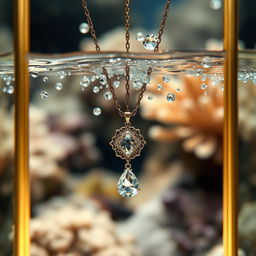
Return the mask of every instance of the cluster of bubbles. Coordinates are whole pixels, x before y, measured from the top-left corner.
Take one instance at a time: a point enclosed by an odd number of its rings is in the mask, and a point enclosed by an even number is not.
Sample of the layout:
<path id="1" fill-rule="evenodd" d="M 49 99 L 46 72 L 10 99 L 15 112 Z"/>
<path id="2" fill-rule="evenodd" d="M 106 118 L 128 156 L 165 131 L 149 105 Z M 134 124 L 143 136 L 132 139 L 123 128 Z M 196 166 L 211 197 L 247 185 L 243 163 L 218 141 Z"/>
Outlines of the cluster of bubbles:
<path id="1" fill-rule="evenodd" d="M 163 71 L 164 67 L 156 60 L 146 60 L 123 58 L 111 58 L 105 60 L 97 67 L 93 67 L 80 78 L 79 82 L 82 91 L 88 90 L 88 86 L 95 95 L 103 91 L 103 98 L 108 101 L 112 100 L 113 96 L 108 84 L 108 78 L 110 79 L 113 87 L 116 89 L 120 87 L 122 81 L 124 85 L 126 73 L 125 66 L 129 63 L 130 73 L 130 87 L 139 92 L 145 84 L 147 86 L 152 86 L 149 68 L 154 68 L 151 72 L 162 72 L 162 80 L 156 86 L 156 90 L 160 91 L 164 88 L 166 92 L 166 100 L 169 102 L 173 102 L 177 99 L 175 93 L 171 92 L 173 88 L 168 89 L 170 85 L 169 83 L 171 80 L 170 74 L 164 74 Z M 208 85 L 220 85 L 223 91 L 223 74 L 219 73 L 211 73 L 212 68 L 215 68 L 215 62 L 213 62 L 213 58 L 209 56 L 205 56 L 183 72 L 188 76 L 201 77 L 202 82 L 200 88 L 202 91 L 203 95 L 208 95 Z M 11 74 L 6 74 L 0 76 L 0 77 L 5 83 L 2 89 L 3 92 L 10 94 L 14 92 L 13 82 L 15 77 Z M 60 91 L 64 88 L 62 81 L 69 76 L 71 76 L 71 72 L 62 70 L 54 73 L 57 78 L 57 82 L 55 82 L 55 90 Z M 252 81 L 256 86 L 256 73 L 253 69 L 249 71 L 242 71 L 238 73 L 238 80 L 245 82 Z M 44 75 L 34 72 L 30 72 L 31 78 L 35 79 L 39 77 L 43 83 L 49 83 L 49 79 L 48 75 Z M 45 99 L 49 97 L 49 93 L 45 89 L 40 92 L 41 99 Z M 137 40 L 144 42 L 145 38 L 144 33 L 138 32 L 136 36 Z M 97 116 L 101 114 L 101 110 L 98 106 L 93 109 L 93 114 Z M 150 101 L 153 100 L 154 96 L 149 94 L 146 98 Z M 182 90 L 176 87 L 176 92 L 178 93 Z M 108 77 L 105 75 L 107 71 Z"/>
<path id="2" fill-rule="evenodd" d="M 2 87 L 2 91 L 3 93 L 12 94 L 14 93 L 14 88 L 13 83 L 15 80 L 14 76 L 10 74 L 2 74 L 0 77 L 4 82 L 4 86 Z"/>
<path id="3" fill-rule="evenodd" d="M 242 83 L 246 83 L 250 81 L 255 85 L 256 85 L 256 72 L 254 71 L 242 71 L 238 73 L 238 80 L 244 82 Z"/>

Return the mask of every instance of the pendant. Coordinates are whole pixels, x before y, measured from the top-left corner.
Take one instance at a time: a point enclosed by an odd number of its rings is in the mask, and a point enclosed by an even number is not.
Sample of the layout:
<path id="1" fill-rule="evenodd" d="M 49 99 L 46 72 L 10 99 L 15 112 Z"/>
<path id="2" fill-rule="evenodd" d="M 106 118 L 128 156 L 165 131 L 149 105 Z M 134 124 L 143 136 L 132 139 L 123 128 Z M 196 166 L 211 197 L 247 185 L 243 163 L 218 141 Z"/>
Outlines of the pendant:
<path id="1" fill-rule="evenodd" d="M 146 143 L 146 142 L 141 134 L 139 129 L 137 129 L 131 125 L 130 120 L 130 112 L 126 112 L 126 119 L 125 126 L 120 128 L 116 130 L 115 134 L 112 138 L 110 144 L 115 152 L 116 156 L 126 160 L 124 172 L 121 176 L 118 182 L 118 191 L 121 196 L 126 197 L 132 197 L 138 193 L 139 189 L 139 183 L 135 175 L 132 171 L 130 161 L 131 160 L 140 155 L 140 153 Z"/>

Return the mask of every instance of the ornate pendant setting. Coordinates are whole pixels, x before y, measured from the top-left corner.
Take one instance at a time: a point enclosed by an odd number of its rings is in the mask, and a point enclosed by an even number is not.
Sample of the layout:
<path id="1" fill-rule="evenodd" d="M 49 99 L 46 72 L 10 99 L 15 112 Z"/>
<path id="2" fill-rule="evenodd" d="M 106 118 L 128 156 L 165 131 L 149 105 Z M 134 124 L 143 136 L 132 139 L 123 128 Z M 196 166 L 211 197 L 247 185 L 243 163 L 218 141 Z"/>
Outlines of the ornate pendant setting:
<path id="1" fill-rule="evenodd" d="M 139 189 L 139 183 L 135 175 L 132 171 L 130 161 L 131 160 L 140 155 L 140 153 L 146 143 L 143 136 L 141 135 L 140 130 L 135 128 L 136 127 L 131 126 L 129 112 L 126 112 L 126 122 L 124 127 L 117 129 L 115 134 L 112 138 L 110 144 L 115 152 L 116 156 L 126 160 L 125 169 L 118 182 L 118 191 L 121 196 L 126 197 L 132 197 L 138 193 Z"/>
<path id="2" fill-rule="evenodd" d="M 126 126 L 122 127 L 116 131 L 115 135 L 113 136 L 111 141 L 110 144 L 115 152 L 117 157 L 119 157 L 128 161 L 129 161 L 140 155 L 140 153 L 146 143 L 143 137 L 140 133 L 140 130 L 135 128 L 129 124 L 126 124 Z"/>

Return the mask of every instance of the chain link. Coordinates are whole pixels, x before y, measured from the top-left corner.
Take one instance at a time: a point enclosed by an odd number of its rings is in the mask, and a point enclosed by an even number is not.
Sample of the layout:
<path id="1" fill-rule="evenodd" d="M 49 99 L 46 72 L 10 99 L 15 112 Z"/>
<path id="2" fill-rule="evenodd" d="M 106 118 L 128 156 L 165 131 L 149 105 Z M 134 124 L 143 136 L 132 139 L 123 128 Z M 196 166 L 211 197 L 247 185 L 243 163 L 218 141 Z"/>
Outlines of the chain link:
<path id="1" fill-rule="evenodd" d="M 163 16 L 161 17 L 163 17 L 161 22 L 160 27 L 158 34 L 158 41 L 156 46 L 154 50 L 156 53 L 159 49 L 159 46 L 161 42 L 163 33 L 164 31 L 164 29 L 168 15 L 169 8 L 170 6 L 171 0 L 166 0 L 166 4 L 164 10 Z"/>
<path id="2" fill-rule="evenodd" d="M 126 40 L 126 52 L 129 52 L 130 46 L 130 35 L 129 31 L 130 25 L 130 14 L 129 16 L 130 10 L 130 0 L 125 0 L 125 24 L 126 36 L 125 34 Z"/>
<path id="3" fill-rule="evenodd" d="M 84 13 L 87 19 L 87 22 L 90 28 L 90 32 L 94 42 L 96 49 L 97 52 L 100 52 L 100 48 L 98 40 L 96 34 L 94 27 L 88 7 L 86 0 L 82 0 L 82 4 L 84 11 Z"/>
<path id="4" fill-rule="evenodd" d="M 121 106 L 118 102 L 118 99 L 111 81 L 107 72 L 106 68 L 103 68 L 103 72 L 106 77 L 109 88 L 116 106 L 118 112 L 121 117 L 125 117 L 125 112 L 130 112 L 131 116 L 135 116 L 138 110 L 145 91 L 146 91 L 146 87 L 147 83 L 144 83 L 138 96 L 138 98 L 134 108 L 132 112 L 130 110 L 129 102 L 130 96 L 130 69 L 127 63 L 126 68 L 126 72 L 125 76 L 126 82 L 126 98 L 125 111 L 123 111 Z M 125 0 L 125 36 L 126 42 L 125 44 L 126 52 L 129 52 L 130 48 L 130 34 L 129 30 L 130 26 L 130 0 Z M 87 19 L 88 24 L 90 28 L 90 32 L 94 42 L 97 52 L 100 52 L 100 48 L 99 44 L 90 14 L 86 1 L 87 0 L 82 0 L 82 5 L 84 9 L 84 13 Z M 163 17 L 160 26 L 158 34 L 158 41 L 156 46 L 154 50 L 156 53 L 159 49 L 159 46 L 161 42 L 164 29 L 168 15 L 169 8 L 170 6 L 171 0 L 166 0 L 166 4 L 164 10 Z M 148 76 L 150 76 L 152 72 L 152 68 L 149 68 L 147 72 Z"/>

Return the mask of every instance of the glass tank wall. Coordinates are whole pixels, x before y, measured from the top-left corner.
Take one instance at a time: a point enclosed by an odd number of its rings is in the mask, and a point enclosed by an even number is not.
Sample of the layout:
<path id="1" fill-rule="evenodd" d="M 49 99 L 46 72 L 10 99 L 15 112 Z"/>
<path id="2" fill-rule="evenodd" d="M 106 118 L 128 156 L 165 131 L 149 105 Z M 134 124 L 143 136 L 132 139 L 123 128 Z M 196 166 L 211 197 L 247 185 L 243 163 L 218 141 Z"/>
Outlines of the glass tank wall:
<path id="1" fill-rule="evenodd" d="M 132 1 L 131 50 L 133 54 L 119 53 L 124 50 L 123 6 L 121 1 L 89 1 L 97 33 L 100 39 L 101 49 L 110 51 L 104 54 L 84 53 L 80 51 L 95 51 L 89 34 L 80 34 L 79 25 L 85 21 L 80 1 L 72 1 L 72 9 L 69 1 L 38 1 L 31 1 L 31 51 L 29 55 L 30 89 L 30 167 L 31 189 L 31 255 L 65 255 L 120 256 L 127 255 L 160 256 L 222 256 L 222 175 L 223 103 L 223 62 L 226 54 L 222 51 L 222 0 L 173 1 L 161 46 L 163 53 L 153 54 L 143 48 L 139 33 L 157 32 L 165 1 Z M 255 252 L 255 181 L 254 168 L 255 113 L 254 98 L 256 91 L 256 54 L 254 50 L 255 39 L 253 33 L 249 33 L 254 16 L 250 11 L 255 4 L 248 0 L 241 3 L 239 69 L 238 79 L 239 87 L 239 237 L 240 255 L 254 256 Z M 0 225 L 0 255 L 11 255 L 12 230 L 13 116 L 13 96 L 15 92 L 13 69 L 11 14 L 12 7 L 10 1 L 0 0 L 1 27 L 0 32 L 0 101 L 1 109 L 0 142 L 1 146 L 0 163 L 0 196 L 1 200 Z M 133 126 L 140 129 L 147 143 L 140 156 L 132 161 L 132 168 L 140 183 L 141 190 L 134 198 L 124 199 L 117 193 L 117 182 L 124 169 L 124 161 L 116 157 L 109 143 L 116 130 L 123 126 L 123 119 L 118 116 L 108 84 L 102 70 L 106 68 L 111 79 L 119 101 L 123 105 L 125 98 L 125 65 L 130 65 L 131 107 L 135 103 L 142 83 L 148 83 L 138 114 L 132 119 Z M 147 70 L 152 67 L 152 74 L 148 77 Z"/>

